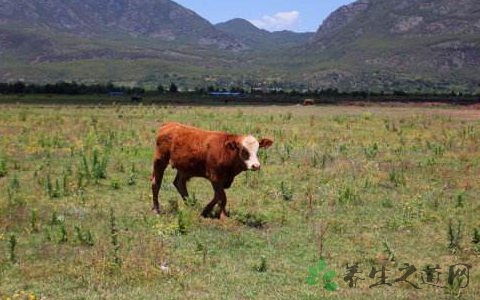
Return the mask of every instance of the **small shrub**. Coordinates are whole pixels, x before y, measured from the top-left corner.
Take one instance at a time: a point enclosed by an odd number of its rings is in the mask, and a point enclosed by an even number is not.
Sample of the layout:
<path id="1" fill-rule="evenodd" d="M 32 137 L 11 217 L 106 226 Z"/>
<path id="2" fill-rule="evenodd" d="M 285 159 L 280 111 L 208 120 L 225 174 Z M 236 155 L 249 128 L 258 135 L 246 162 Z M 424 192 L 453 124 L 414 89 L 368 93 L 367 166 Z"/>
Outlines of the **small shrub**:
<path id="1" fill-rule="evenodd" d="M 458 208 L 463 208 L 464 206 L 465 196 L 465 192 L 461 192 L 456 195 L 456 202 L 455 207 Z"/>
<path id="2" fill-rule="evenodd" d="M 110 234 L 110 238 L 112 249 L 112 264 L 117 267 L 120 267 L 122 262 L 119 252 L 120 252 L 120 245 L 118 239 L 118 231 L 115 214 L 113 209 L 110 210 L 109 226 Z"/>
<path id="3" fill-rule="evenodd" d="M 471 241 L 473 244 L 473 249 L 476 251 L 474 252 L 480 253 L 480 230 L 476 228 L 474 228 L 472 236 L 472 240 Z"/>
<path id="4" fill-rule="evenodd" d="M 131 169 L 129 174 L 128 177 L 127 184 L 130 186 L 135 185 L 137 180 L 137 173 L 135 167 L 136 166 L 132 163 Z"/>
<path id="5" fill-rule="evenodd" d="M 187 234 L 188 230 L 192 223 L 191 216 L 187 210 L 183 209 L 178 212 L 177 216 L 178 228 L 178 232 L 182 235 L 183 235 Z"/>
<path id="6" fill-rule="evenodd" d="M 103 157 L 100 157 L 100 153 L 99 153 L 98 149 L 94 149 L 93 153 L 92 162 L 92 177 L 94 178 L 95 182 L 97 182 L 101 179 L 103 179 L 107 178 L 107 174 L 106 170 L 108 161 L 108 153 L 105 153 Z"/>
<path id="7" fill-rule="evenodd" d="M 378 145 L 375 141 L 373 144 L 365 148 L 364 147 L 364 152 L 367 159 L 371 159 L 375 158 L 379 150 L 378 147 Z"/>
<path id="8" fill-rule="evenodd" d="M 66 226 L 64 222 L 63 221 L 60 225 L 59 223 L 60 239 L 59 237 L 58 243 L 64 243 L 68 242 L 68 232 L 66 228 Z"/>
<path id="9" fill-rule="evenodd" d="M 344 204 L 357 204 L 360 202 L 360 198 L 355 190 L 349 186 L 348 186 L 343 189 L 340 192 L 338 197 L 339 203 Z"/>
<path id="10" fill-rule="evenodd" d="M 37 214 L 37 210 L 33 209 L 31 212 L 30 219 L 30 230 L 33 232 L 38 232 L 38 227 L 37 220 L 38 222 Z"/>
<path id="11" fill-rule="evenodd" d="M 120 183 L 118 179 L 112 179 L 110 183 L 110 185 L 113 190 L 117 190 L 120 189 Z"/>
<path id="12" fill-rule="evenodd" d="M 284 183 L 286 182 L 281 181 L 280 186 L 280 192 L 281 196 L 284 201 L 292 201 L 293 199 L 293 188 L 291 187 Z"/>
<path id="13" fill-rule="evenodd" d="M 188 207 L 192 207 L 196 206 L 197 202 L 198 204 L 198 198 L 197 200 L 196 196 L 194 192 L 193 194 L 188 196 L 189 197 L 186 197 L 184 202 Z"/>
<path id="14" fill-rule="evenodd" d="M 460 248 L 460 244 L 462 236 L 461 235 L 461 221 L 459 220 L 456 227 L 455 228 L 451 220 L 450 223 L 449 221 L 447 234 L 448 240 L 448 248 L 452 253 L 453 254 L 457 253 Z"/>
<path id="15" fill-rule="evenodd" d="M 293 147 L 290 143 L 286 142 L 283 146 L 283 150 L 280 153 L 280 158 L 282 162 L 283 163 L 284 163 L 291 158 L 292 152 L 293 151 Z M 263 151 L 261 152 L 265 152 L 267 151 Z"/>
<path id="16" fill-rule="evenodd" d="M 394 168 L 390 170 L 389 175 L 389 181 L 394 184 L 395 187 L 401 186 L 405 186 L 406 184 L 406 180 L 404 172 L 401 168 L 400 170 L 398 169 Z"/>
<path id="17" fill-rule="evenodd" d="M 7 171 L 6 160 L 2 157 L 0 155 L 0 178 L 5 176 L 7 175 Z"/>
<path id="18" fill-rule="evenodd" d="M 9 239 L 8 246 L 8 251 L 9 261 L 13 264 L 15 264 L 17 261 L 16 253 L 17 239 L 15 234 L 11 234 Z"/>
<path id="19" fill-rule="evenodd" d="M 255 268 L 257 272 L 261 272 L 262 273 L 267 271 L 267 260 L 265 255 L 261 255 L 260 260 L 260 264 Z"/>
<path id="20" fill-rule="evenodd" d="M 94 241 L 92 233 L 91 234 L 90 230 L 84 231 L 82 231 L 80 227 L 76 225 L 74 227 L 75 232 L 75 236 L 78 242 L 80 242 L 80 244 L 88 246 L 94 246 Z"/>
<path id="21" fill-rule="evenodd" d="M 382 200 L 382 206 L 385 208 L 392 208 L 393 206 L 393 202 L 390 198 L 386 198 Z"/>
<path id="22" fill-rule="evenodd" d="M 254 214 L 247 212 L 238 212 L 233 214 L 233 218 L 243 224 L 250 227 L 257 228 L 262 228 L 266 225 L 267 221 L 265 216 L 261 214 Z"/>
<path id="23" fill-rule="evenodd" d="M 384 253 L 386 253 L 389 261 L 394 262 L 396 259 L 394 250 L 392 248 L 387 240 L 386 240 L 382 242 L 382 244 L 384 248 Z"/>

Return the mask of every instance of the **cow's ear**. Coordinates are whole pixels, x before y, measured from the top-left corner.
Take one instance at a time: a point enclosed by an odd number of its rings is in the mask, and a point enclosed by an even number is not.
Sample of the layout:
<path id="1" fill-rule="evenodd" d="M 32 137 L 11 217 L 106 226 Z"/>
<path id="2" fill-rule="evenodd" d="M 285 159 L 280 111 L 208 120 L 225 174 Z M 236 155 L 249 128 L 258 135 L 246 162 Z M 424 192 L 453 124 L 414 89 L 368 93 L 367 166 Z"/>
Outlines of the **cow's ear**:
<path id="1" fill-rule="evenodd" d="M 225 143 L 226 148 L 231 150 L 234 151 L 239 149 L 237 142 L 234 140 L 227 140 Z"/>
<path id="2" fill-rule="evenodd" d="M 273 140 L 267 138 L 263 138 L 259 143 L 259 147 L 261 148 L 265 148 L 265 149 L 270 147 L 273 143 Z"/>

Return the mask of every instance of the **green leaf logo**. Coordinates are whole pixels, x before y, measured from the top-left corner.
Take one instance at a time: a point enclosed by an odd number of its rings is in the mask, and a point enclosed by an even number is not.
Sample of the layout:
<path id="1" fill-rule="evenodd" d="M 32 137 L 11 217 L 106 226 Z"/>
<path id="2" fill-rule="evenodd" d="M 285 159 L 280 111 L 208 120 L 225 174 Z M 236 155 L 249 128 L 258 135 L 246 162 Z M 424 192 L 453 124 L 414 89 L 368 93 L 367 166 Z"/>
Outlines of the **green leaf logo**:
<path id="1" fill-rule="evenodd" d="M 322 276 L 321 274 L 326 268 L 326 261 L 322 258 L 318 263 L 316 267 L 314 266 L 309 266 L 308 270 L 309 274 L 306 278 L 306 284 L 313 286 L 321 282 L 322 282 L 325 289 L 330 291 L 334 291 L 338 289 L 338 284 L 332 281 L 338 272 L 331 270 L 326 271 Z"/>

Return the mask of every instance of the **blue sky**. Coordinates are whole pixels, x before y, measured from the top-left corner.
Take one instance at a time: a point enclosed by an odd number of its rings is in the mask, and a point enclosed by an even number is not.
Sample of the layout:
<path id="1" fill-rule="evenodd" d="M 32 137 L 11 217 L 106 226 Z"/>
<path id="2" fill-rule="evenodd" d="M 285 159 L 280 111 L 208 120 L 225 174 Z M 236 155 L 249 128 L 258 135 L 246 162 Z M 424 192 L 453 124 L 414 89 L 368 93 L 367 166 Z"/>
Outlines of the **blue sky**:
<path id="1" fill-rule="evenodd" d="M 229 0 L 173 0 L 177 3 L 192 10 L 213 24 L 230 20 L 234 18 L 242 18 L 248 20 L 258 27 L 269 31 L 290 30 L 299 32 L 316 31 L 324 19 L 332 12 L 340 6 L 354 2 L 354 0 Z"/>

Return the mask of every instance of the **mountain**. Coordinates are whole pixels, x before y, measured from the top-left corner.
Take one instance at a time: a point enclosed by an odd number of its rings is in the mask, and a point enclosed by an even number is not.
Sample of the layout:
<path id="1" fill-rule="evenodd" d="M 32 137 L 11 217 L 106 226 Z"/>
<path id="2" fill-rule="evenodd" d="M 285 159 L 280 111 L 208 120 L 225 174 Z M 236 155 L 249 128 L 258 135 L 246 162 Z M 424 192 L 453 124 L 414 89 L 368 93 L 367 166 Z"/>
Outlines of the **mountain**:
<path id="1" fill-rule="evenodd" d="M 40 27 L 42 32 L 50 31 L 60 33 L 65 33 L 85 37 L 107 37 L 113 34 L 127 34 L 133 37 L 145 37 L 160 41 L 173 41 L 177 40 L 202 45 L 214 45 L 223 49 L 241 49 L 243 46 L 230 37 L 218 31 L 206 20 L 202 18 L 194 12 L 183 7 L 170 0 L 104 0 L 100 1 L 94 0 L 19 0 L 13 1 L 3 0 L 2 7 L 0 11 L 0 24 L 6 24 L 26 29 L 36 29 Z"/>
<path id="2" fill-rule="evenodd" d="M 233 37 L 218 30 L 214 26 L 194 12 L 168 0 L 14 0 L 0 0 L 0 70 L 0 81 L 15 80 L 19 78 L 36 81 L 69 80 L 124 80 L 131 81 L 139 78 L 118 74 L 122 68 L 130 69 L 131 60 L 154 60 L 155 69 L 163 68 L 170 71 L 195 65 L 206 68 L 229 64 L 224 55 L 245 51 L 247 47 Z M 143 75 L 139 65 L 135 71 L 136 75 L 148 76 L 153 69 L 147 70 Z M 95 71 L 91 69 L 95 64 L 100 68 L 106 67 L 111 70 L 100 70 L 96 76 Z M 143 61 L 146 65 L 152 62 Z"/>
<path id="3" fill-rule="evenodd" d="M 0 0 L 0 82 L 22 80 L 41 83 L 62 81 L 74 81 L 86 83 L 108 82 L 149 87 L 175 82 L 180 88 L 214 85 L 225 87 L 242 84 L 263 84 L 295 88 L 388 91 L 400 90 L 429 91 L 461 91 L 480 92 L 478 74 L 480 62 L 480 0 L 359 0 L 337 9 L 321 24 L 315 33 L 270 32 L 257 28 L 246 20 L 236 19 L 213 25 L 194 12 L 168 0 Z"/>
<path id="4" fill-rule="evenodd" d="M 238 18 L 214 25 L 217 29 L 226 33 L 240 41 L 251 49 L 258 50 L 282 50 L 305 44 L 311 37 L 312 39 L 314 33 L 298 33 L 286 30 L 282 31 L 271 32 L 258 28 L 245 19 Z"/>
<path id="5" fill-rule="evenodd" d="M 414 86 L 418 89 L 428 89 L 454 86 L 470 90 L 479 88 L 478 72 L 480 63 L 480 2 L 475 0 L 461 0 L 457 1 L 441 0 L 361 0 L 339 8 L 326 19 L 310 41 L 300 53 L 309 57 L 316 61 L 315 68 L 311 68 L 307 80 L 313 81 L 312 85 L 318 87 L 328 85 L 365 89 L 369 88 L 400 87 Z"/>

